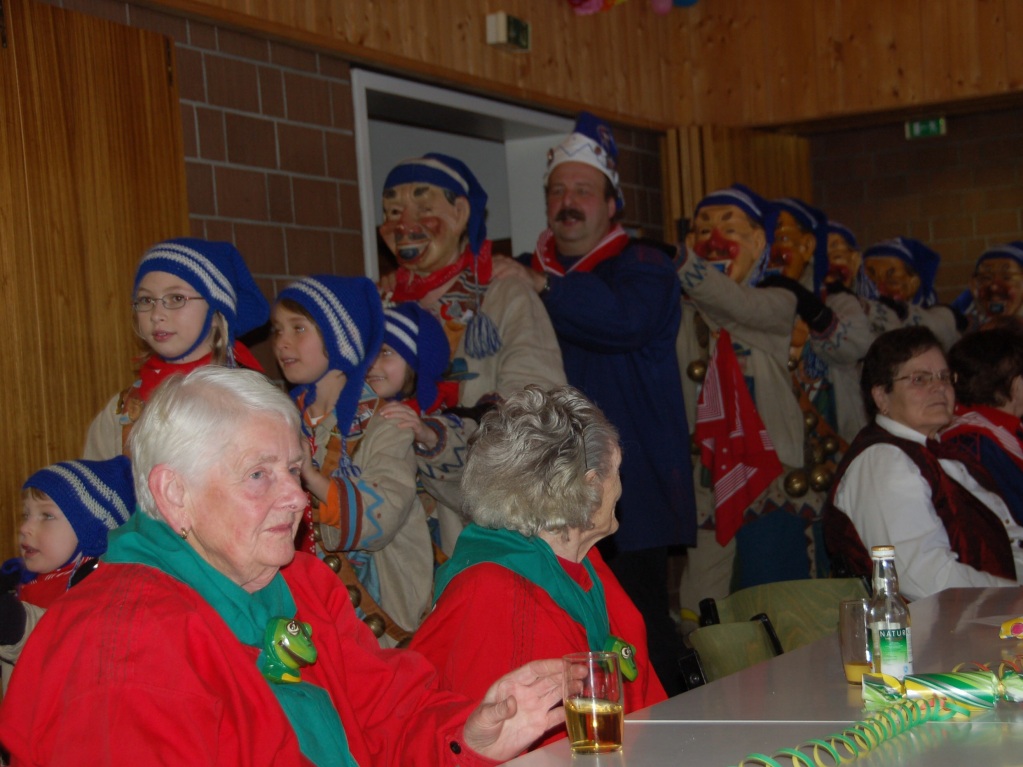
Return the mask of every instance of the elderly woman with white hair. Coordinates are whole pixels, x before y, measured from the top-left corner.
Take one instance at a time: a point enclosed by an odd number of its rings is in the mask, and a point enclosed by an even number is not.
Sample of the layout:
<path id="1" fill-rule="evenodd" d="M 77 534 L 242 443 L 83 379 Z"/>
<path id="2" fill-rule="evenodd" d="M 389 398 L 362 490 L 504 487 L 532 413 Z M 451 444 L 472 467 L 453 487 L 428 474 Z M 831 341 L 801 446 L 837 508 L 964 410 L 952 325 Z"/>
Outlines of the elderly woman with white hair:
<path id="1" fill-rule="evenodd" d="M 204 366 L 185 377 L 170 378 L 154 394 L 129 437 L 140 513 L 111 537 L 108 552 L 93 575 L 52 607 L 36 629 L 20 659 L 0 715 L 0 739 L 16 765 L 106 764 L 329 765 L 491 764 L 509 759 L 560 720 L 561 669 L 558 660 L 535 662 L 491 685 L 480 704 L 435 687 L 435 670 L 418 653 L 381 651 L 372 632 L 355 617 L 347 592 L 333 572 L 313 556 L 294 552 L 294 534 L 307 500 L 299 482 L 303 455 L 299 439 L 299 416 L 291 401 L 261 374 Z"/>
<path id="2" fill-rule="evenodd" d="M 535 385 L 514 393 L 484 417 L 472 438 L 462 480 L 463 512 L 471 521 L 458 539 L 451 559 L 437 571 L 434 609 L 413 637 L 411 647 L 435 663 L 443 686 L 473 698 L 487 688 L 488 680 L 532 660 L 588 650 L 616 650 L 622 655 L 627 713 L 663 700 L 666 693 L 650 665 L 643 619 L 594 546 L 618 528 L 614 507 L 621 494 L 619 470 L 622 459 L 616 428 L 577 390 L 567 385 L 546 391 Z M 565 729 L 548 732 L 543 743 L 565 736 Z"/>

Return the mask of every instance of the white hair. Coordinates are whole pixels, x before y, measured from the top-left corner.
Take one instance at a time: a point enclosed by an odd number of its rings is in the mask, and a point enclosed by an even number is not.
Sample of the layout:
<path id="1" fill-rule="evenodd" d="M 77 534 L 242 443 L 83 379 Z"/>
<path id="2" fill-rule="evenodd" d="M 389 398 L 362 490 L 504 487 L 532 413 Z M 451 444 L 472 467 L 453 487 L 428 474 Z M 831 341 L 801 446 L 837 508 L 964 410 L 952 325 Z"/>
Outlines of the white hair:
<path id="1" fill-rule="evenodd" d="M 151 471 L 158 465 L 168 465 L 185 477 L 200 483 L 243 422 L 257 416 L 280 418 L 283 427 L 299 433 L 300 416 L 293 402 L 263 375 L 255 371 L 210 365 L 197 369 L 185 376 L 174 375 L 160 385 L 150 398 L 129 436 L 128 448 L 132 461 L 138 507 L 149 516 L 160 519 L 148 482 Z"/>

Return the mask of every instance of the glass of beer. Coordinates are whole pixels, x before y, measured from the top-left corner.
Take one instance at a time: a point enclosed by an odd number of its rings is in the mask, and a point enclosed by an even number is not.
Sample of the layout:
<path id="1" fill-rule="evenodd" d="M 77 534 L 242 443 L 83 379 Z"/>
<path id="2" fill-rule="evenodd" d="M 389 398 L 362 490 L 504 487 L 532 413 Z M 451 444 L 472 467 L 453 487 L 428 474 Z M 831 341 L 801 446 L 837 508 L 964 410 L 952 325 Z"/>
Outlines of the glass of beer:
<path id="1" fill-rule="evenodd" d="M 581 652 L 564 656 L 564 705 L 568 735 L 573 753 L 592 754 L 618 751 L 622 748 L 624 723 L 622 682 L 618 654 L 614 652 Z"/>
<path id="2" fill-rule="evenodd" d="M 846 677 L 848 684 L 861 684 L 863 674 L 870 671 L 871 662 L 867 628 L 867 599 L 862 599 L 842 600 L 839 607 L 839 630 L 841 653 Z"/>

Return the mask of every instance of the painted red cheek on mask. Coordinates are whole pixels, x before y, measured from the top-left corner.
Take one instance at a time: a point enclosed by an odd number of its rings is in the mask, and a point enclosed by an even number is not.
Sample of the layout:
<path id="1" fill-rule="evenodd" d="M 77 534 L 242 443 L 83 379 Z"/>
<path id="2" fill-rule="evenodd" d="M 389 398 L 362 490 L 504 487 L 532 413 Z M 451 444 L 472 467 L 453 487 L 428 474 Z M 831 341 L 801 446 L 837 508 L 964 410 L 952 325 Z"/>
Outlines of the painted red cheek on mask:
<path id="1" fill-rule="evenodd" d="M 736 259 L 739 254 L 739 243 L 728 239 L 715 228 L 705 240 L 697 241 L 693 248 L 695 253 L 702 258 L 713 261 L 718 260 Z"/>

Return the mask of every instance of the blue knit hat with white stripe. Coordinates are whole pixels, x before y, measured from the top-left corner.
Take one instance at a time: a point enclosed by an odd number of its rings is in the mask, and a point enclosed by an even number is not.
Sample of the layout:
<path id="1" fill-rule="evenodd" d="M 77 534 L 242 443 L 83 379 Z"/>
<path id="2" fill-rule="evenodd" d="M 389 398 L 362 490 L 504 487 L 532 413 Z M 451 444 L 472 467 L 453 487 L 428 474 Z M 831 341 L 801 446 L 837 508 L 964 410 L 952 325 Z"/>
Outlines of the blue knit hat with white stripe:
<path id="1" fill-rule="evenodd" d="M 22 490 L 33 488 L 45 493 L 58 507 L 70 524 L 78 539 L 78 547 L 72 559 L 80 553 L 89 557 L 98 557 L 107 551 L 107 533 L 125 523 L 134 511 L 136 502 L 130 461 L 123 455 L 102 462 L 81 460 L 56 463 L 36 472 L 25 481 Z"/>
<path id="2" fill-rule="evenodd" d="M 209 333 L 214 313 L 219 312 L 225 317 L 228 333 L 227 353 L 230 365 L 234 364 L 233 346 L 236 338 L 266 324 L 269 318 L 269 304 L 258 287 L 235 246 L 228 242 L 216 242 L 192 238 L 177 238 L 158 243 L 144 254 L 137 269 L 133 291 L 137 291 L 140 282 L 146 274 L 156 271 L 167 272 L 182 279 L 206 300 L 208 309 L 203 328 L 193 345 L 179 357 L 167 361 L 173 362 L 189 355 L 204 342 Z"/>
<path id="3" fill-rule="evenodd" d="M 449 341 L 439 321 L 429 312 L 414 302 L 405 302 L 385 310 L 385 332 L 383 342 L 395 350 L 416 374 L 416 399 L 423 413 L 428 413 L 439 397 L 437 383 L 449 366 L 451 353 Z"/>
<path id="4" fill-rule="evenodd" d="M 471 251 L 475 257 L 473 267 L 474 279 L 479 286 L 478 257 L 486 239 L 486 210 L 488 195 L 467 165 L 457 158 L 439 153 L 427 153 L 421 157 L 404 160 L 392 169 L 385 178 L 384 189 L 389 189 L 401 184 L 414 183 L 426 183 L 448 191 L 458 197 L 465 197 L 469 203 L 470 213 L 466 228 L 466 233 Z M 501 340 L 496 324 L 484 312 L 477 292 L 475 311 L 467 324 L 464 342 L 465 353 L 471 358 L 480 359 L 496 354 L 501 349 Z"/>
<path id="5" fill-rule="evenodd" d="M 311 316 L 318 327 L 325 347 L 330 369 L 344 372 L 347 380 L 334 408 L 339 431 L 345 436 L 350 430 L 365 382 L 366 373 L 378 355 L 384 334 L 384 317 L 381 299 L 374 283 L 366 277 L 343 277 L 328 275 L 317 275 L 303 278 L 291 284 L 279 293 L 277 301 L 288 299 L 298 304 Z M 305 405 L 311 405 L 315 400 L 315 383 L 295 387 L 290 394 L 297 399 L 301 394 L 306 393 Z"/>
<path id="6" fill-rule="evenodd" d="M 985 261 L 996 258 L 1007 258 L 1013 260 L 1021 267 L 1023 267 L 1023 241 L 1015 241 L 1009 243 L 997 245 L 983 252 L 976 262 L 975 271 L 978 266 Z"/>
<path id="7" fill-rule="evenodd" d="M 827 217 L 822 211 L 797 198 L 786 197 L 773 200 L 772 203 L 779 212 L 788 212 L 803 230 L 812 234 L 815 239 L 815 246 L 812 265 L 812 289 L 815 294 L 819 294 L 828 270 L 827 245 Z"/>
<path id="8" fill-rule="evenodd" d="M 937 303 L 937 296 L 934 290 L 934 285 L 941 256 L 918 240 L 904 237 L 897 237 L 872 245 L 863 252 L 864 261 L 871 257 L 894 257 L 904 262 L 920 279 L 920 287 L 910 303 L 927 308 Z"/>
<path id="9" fill-rule="evenodd" d="M 467 234 L 470 247 L 474 255 L 479 255 L 480 249 L 486 237 L 486 210 L 488 195 L 466 164 L 456 158 L 438 153 L 427 153 L 421 157 L 402 161 L 389 172 L 384 183 L 384 189 L 389 189 L 401 184 L 421 182 L 430 184 L 451 192 L 458 197 L 466 197 L 470 207 L 470 214 L 467 226 Z"/>
<path id="10" fill-rule="evenodd" d="M 715 191 L 702 198 L 695 208 L 693 219 L 701 208 L 712 206 L 733 206 L 739 208 L 757 225 L 763 228 L 766 242 L 764 249 L 752 267 L 746 281 L 750 285 L 757 285 L 764 276 L 774 238 L 778 211 L 771 203 L 743 184 L 736 183 L 726 188 Z"/>

